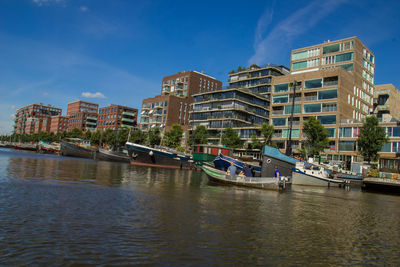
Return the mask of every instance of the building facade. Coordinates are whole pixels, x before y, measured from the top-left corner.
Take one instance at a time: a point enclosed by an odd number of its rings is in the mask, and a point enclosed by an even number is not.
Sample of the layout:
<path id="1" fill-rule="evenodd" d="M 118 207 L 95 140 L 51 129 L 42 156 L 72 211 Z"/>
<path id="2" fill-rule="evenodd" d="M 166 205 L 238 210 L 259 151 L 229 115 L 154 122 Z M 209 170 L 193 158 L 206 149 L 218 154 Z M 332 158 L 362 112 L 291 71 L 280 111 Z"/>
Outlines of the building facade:
<path id="1" fill-rule="evenodd" d="M 18 109 L 16 113 L 15 118 L 14 132 L 18 134 L 28 134 L 39 133 L 42 131 L 50 131 L 50 125 L 51 117 L 54 116 L 61 115 L 63 109 L 54 107 L 50 105 L 46 106 L 42 104 L 32 104 Z"/>
<path id="2" fill-rule="evenodd" d="M 294 50 L 291 54 L 291 72 L 289 76 L 273 77 L 273 87 L 271 95 L 271 121 L 276 130 L 273 139 L 281 149 L 286 149 L 289 132 L 290 119 L 293 98 L 294 102 L 291 138 L 295 141 L 291 143 L 294 151 L 301 148 L 301 144 L 307 140 L 302 132 L 303 124 L 309 117 L 314 116 L 323 124 L 330 134 L 330 148 L 325 152 L 336 155 L 340 150 L 339 145 L 339 130 L 342 122 L 353 121 L 360 121 L 372 112 L 373 108 L 375 56 L 358 38 L 353 37 Z M 345 161 L 355 161 L 352 154 L 346 153 Z"/>
<path id="3" fill-rule="evenodd" d="M 376 85 L 374 93 L 374 113 L 378 117 L 379 121 L 384 122 L 390 121 L 394 118 L 396 120 L 400 120 L 400 91 L 392 84 L 384 84 L 382 85 Z"/>
<path id="4" fill-rule="evenodd" d="M 79 100 L 67 104 L 67 116 L 69 117 L 68 126 L 69 132 L 75 128 L 80 129 L 83 131 L 87 131 L 88 130 L 92 131 L 96 130 L 97 125 L 98 113 L 98 104 Z"/>
<path id="5" fill-rule="evenodd" d="M 97 129 L 104 130 L 108 128 L 114 130 L 118 130 L 123 127 L 132 128 L 137 126 L 137 122 L 138 110 L 134 108 L 118 105 L 113 104 L 106 107 L 103 107 L 99 109 L 98 119 L 97 124 Z"/>
<path id="6" fill-rule="evenodd" d="M 237 131 L 243 142 L 249 141 L 252 134 L 259 136 L 262 123 L 268 123 L 269 111 L 269 100 L 265 97 L 251 92 L 247 89 L 225 89 L 223 90 L 217 90 L 200 93 L 193 95 L 195 101 L 191 104 L 190 121 L 190 131 L 193 131 L 197 126 L 202 125 L 207 128 L 209 135 L 209 143 L 216 144 L 220 143 L 223 132 L 225 128 L 231 128 Z"/>
<path id="7" fill-rule="evenodd" d="M 57 115 L 59 116 L 55 116 L 51 117 L 50 129 L 49 132 L 52 132 L 56 134 L 60 132 L 67 131 L 68 129 L 68 125 L 69 117 L 67 116 Z"/>
<path id="8" fill-rule="evenodd" d="M 264 95 L 269 98 L 271 90 L 272 77 L 279 76 L 290 74 L 290 70 L 282 65 L 278 66 L 272 66 L 260 67 L 254 64 L 247 69 L 241 69 L 237 72 L 233 71 L 229 74 L 229 78 L 228 82 L 229 84 L 228 88 L 245 88 L 254 93 L 258 93 Z"/>

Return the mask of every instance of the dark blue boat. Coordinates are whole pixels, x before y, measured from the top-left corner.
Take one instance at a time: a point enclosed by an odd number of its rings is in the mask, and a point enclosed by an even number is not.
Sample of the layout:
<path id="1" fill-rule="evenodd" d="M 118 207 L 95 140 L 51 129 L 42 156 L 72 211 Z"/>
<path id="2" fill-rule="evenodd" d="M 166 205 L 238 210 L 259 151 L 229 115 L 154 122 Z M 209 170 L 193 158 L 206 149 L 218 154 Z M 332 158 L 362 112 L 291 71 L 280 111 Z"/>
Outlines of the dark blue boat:
<path id="1" fill-rule="evenodd" d="M 231 157 L 220 154 L 219 155 L 219 156 L 215 158 L 214 163 L 215 168 L 216 168 L 220 170 L 226 170 L 231 164 L 232 161 L 239 171 L 241 171 L 243 167 L 244 163 L 246 163 L 249 167 L 249 168 L 253 170 L 254 174 L 254 176 L 260 176 L 261 172 L 261 167 L 257 165 L 255 165 L 253 161 L 252 163 L 242 161 Z"/>

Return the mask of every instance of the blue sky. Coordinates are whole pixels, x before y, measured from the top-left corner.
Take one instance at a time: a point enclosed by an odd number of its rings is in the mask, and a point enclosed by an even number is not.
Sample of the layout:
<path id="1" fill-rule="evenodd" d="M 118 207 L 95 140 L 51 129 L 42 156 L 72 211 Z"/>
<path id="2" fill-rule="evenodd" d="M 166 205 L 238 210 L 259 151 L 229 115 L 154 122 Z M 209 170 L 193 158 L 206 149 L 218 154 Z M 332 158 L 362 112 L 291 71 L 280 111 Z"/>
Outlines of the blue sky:
<path id="1" fill-rule="evenodd" d="M 186 70 L 202 71 L 226 83 L 228 72 L 240 65 L 248 66 L 254 63 L 262 65 L 269 63 L 289 66 L 290 50 L 320 43 L 326 40 L 335 40 L 357 35 L 376 55 L 375 84 L 392 83 L 399 88 L 400 84 L 397 62 L 400 62 L 400 17 L 397 13 L 400 8 L 400 1 L 352 1 L 348 0 L 282 1 L 174 1 L 162 0 L 158 1 L 48 0 L 0 0 L 0 134 L 11 133 L 16 108 L 33 103 L 51 104 L 62 108 L 65 115 L 67 103 L 79 99 L 95 102 L 102 106 L 112 103 L 140 108 L 142 99 L 160 94 L 162 77 Z"/>

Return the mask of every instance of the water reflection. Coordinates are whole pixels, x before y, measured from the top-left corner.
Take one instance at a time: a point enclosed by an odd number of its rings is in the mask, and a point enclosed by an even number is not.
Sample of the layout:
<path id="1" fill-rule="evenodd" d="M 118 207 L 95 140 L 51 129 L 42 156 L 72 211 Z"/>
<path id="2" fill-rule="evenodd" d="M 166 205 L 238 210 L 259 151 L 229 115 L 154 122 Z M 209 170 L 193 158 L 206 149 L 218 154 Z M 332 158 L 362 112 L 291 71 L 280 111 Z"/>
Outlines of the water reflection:
<path id="1" fill-rule="evenodd" d="M 139 167 L 122 164 L 0 150 L 0 265 L 59 265 L 82 264 L 115 265 L 119 264 L 218 265 L 377 265 L 398 265 L 400 244 L 399 197 L 362 192 L 358 189 L 351 190 L 310 188 L 290 191 L 283 193 L 211 184 L 202 172 Z"/>

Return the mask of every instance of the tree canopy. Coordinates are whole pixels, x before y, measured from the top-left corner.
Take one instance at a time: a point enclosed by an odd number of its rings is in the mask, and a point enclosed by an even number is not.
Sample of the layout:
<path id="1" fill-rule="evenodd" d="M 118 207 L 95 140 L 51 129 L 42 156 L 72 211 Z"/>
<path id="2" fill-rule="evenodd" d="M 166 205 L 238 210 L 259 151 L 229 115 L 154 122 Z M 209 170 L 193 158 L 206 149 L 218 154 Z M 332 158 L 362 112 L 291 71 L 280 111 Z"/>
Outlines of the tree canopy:
<path id="1" fill-rule="evenodd" d="M 147 137 L 145 133 L 142 130 L 138 129 L 139 130 L 131 131 L 130 138 L 128 141 L 138 144 L 145 144 L 146 142 Z"/>
<path id="2" fill-rule="evenodd" d="M 222 136 L 221 140 L 222 144 L 230 148 L 237 148 L 241 146 L 241 141 L 239 136 L 237 132 L 231 128 L 226 128 L 224 133 Z"/>
<path id="3" fill-rule="evenodd" d="M 305 121 L 303 125 L 303 133 L 306 135 L 309 146 L 309 149 L 308 154 L 311 156 L 319 155 L 321 151 L 325 150 L 324 149 L 329 147 L 329 133 L 324 127 L 319 120 L 318 121 L 315 117 L 311 117 Z"/>
<path id="4" fill-rule="evenodd" d="M 161 138 L 160 131 L 159 127 L 154 127 L 148 131 L 148 142 L 149 146 L 153 147 L 155 146 L 159 146 L 161 142 Z"/>
<path id="5" fill-rule="evenodd" d="M 264 140 L 264 145 L 272 145 L 272 138 L 274 131 L 274 126 L 267 123 L 263 123 L 261 129 L 261 135 L 263 136 Z"/>
<path id="6" fill-rule="evenodd" d="M 371 160 L 378 160 L 378 152 L 381 150 L 383 145 L 389 140 L 383 127 L 379 126 L 379 120 L 374 116 L 370 116 L 366 118 L 361 129 L 357 140 L 359 153 L 370 163 Z"/>
<path id="7" fill-rule="evenodd" d="M 189 139 L 189 143 L 192 145 L 207 144 L 209 135 L 207 130 L 205 126 L 203 125 L 198 125 L 192 133 L 190 134 Z"/>
<path id="8" fill-rule="evenodd" d="M 164 145 L 168 147 L 175 148 L 179 147 L 181 143 L 181 139 L 183 134 L 183 130 L 181 126 L 178 124 L 173 124 L 172 127 L 172 129 L 166 132 L 164 138 Z"/>

